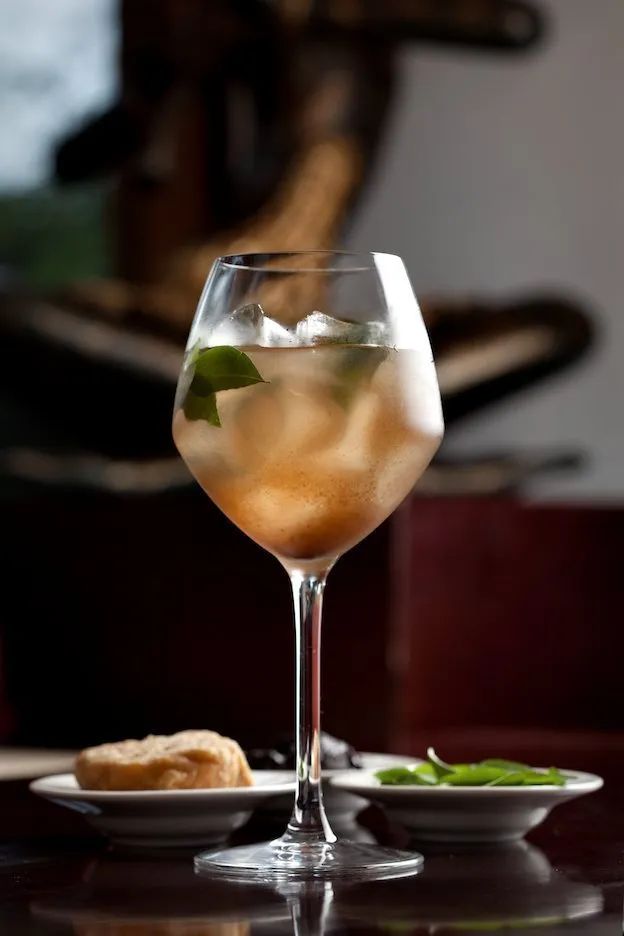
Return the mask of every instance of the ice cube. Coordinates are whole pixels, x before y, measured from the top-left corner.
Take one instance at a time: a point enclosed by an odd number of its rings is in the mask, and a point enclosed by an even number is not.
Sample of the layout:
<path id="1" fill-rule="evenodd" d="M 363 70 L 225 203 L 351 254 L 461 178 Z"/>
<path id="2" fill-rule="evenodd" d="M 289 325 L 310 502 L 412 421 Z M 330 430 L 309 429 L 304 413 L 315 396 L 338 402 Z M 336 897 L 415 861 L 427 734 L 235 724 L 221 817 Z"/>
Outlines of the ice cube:
<path id="1" fill-rule="evenodd" d="M 374 393 L 364 392 L 358 395 L 345 418 L 346 425 L 339 440 L 317 460 L 329 472 L 349 471 L 354 472 L 365 472 L 371 470 L 375 457 L 376 428 L 383 419 L 383 409 L 381 401 Z"/>
<path id="2" fill-rule="evenodd" d="M 288 554 L 293 540 L 305 533 L 307 526 L 317 520 L 325 507 L 325 496 L 323 490 L 306 489 L 302 491 L 301 481 L 297 473 L 293 472 L 292 477 L 278 477 L 275 485 L 261 484 L 247 492 L 242 505 L 245 519 L 250 529 L 260 531 L 262 539 L 283 552 Z"/>
<path id="3" fill-rule="evenodd" d="M 254 392 L 247 395 L 243 394 L 234 396 L 237 391 L 232 391 L 233 412 L 228 422 L 230 428 L 228 444 L 233 463 L 239 470 L 254 471 L 271 457 L 275 445 L 280 438 L 285 420 L 285 411 L 281 393 L 272 384 L 268 383 L 254 388 Z"/>
<path id="4" fill-rule="evenodd" d="M 210 340 L 210 345 L 256 345 L 261 343 L 265 315 L 260 305 L 256 303 L 250 303 L 234 310 L 211 331 Z"/>
<path id="5" fill-rule="evenodd" d="M 362 345 L 388 345 L 387 325 L 382 322 L 368 322 L 364 323 L 348 322 L 330 316 L 318 311 L 314 311 L 298 322 L 296 329 L 296 336 L 299 343 L 307 345 L 326 343 L 336 343 Z"/>
<path id="6" fill-rule="evenodd" d="M 222 462 L 219 446 L 215 441 L 221 437 L 215 435 L 215 429 L 204 420 L 187 420 L 182 410 L 178 410 L 175 415 L 173 423 L 173 434 L 176 446 L 192 474 L 201 482 L 202 475 L 217 470 Z"/>
<path id="7" fill-rule="evenodd" d="M 260 304 L 256 303 L 250 303 L 236 309 L 214 328 L 210 335 L 210 345 L 255 345 L 269 347 L 288 346 L 296 342 L 295 334 L 265 314 Z"/>
<path id="8" fill-rule="evenodd" d="M 303 382 L 298 386 L 292 382 L 282 396 L 284 407 L 284 421 L 280 437 L 274 442 L 272 456 L 276 461 L 291 462 L 307 459 L 330 448 L 337 442 L 345 431 L 346 419 L 344 410 L 318 387 L 315 391 L 314 385 Z"/>
<path id="9" fill-rule="evenodd" d="M 286 347 L 295 344 L 297 340 L 295 333 L 290 330 L 268 316 L 263 315 L 262 326 L 261 344 L 266 347 Z"/>

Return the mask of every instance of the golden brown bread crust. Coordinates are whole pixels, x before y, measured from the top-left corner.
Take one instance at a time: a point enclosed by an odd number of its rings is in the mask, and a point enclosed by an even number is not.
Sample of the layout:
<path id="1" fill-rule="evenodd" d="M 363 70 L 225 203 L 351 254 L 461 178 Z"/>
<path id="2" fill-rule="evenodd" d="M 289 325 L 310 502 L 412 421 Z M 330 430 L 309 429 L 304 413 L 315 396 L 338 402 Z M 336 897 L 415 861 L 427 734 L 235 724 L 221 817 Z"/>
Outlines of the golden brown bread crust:
<path id="1" fill-rule="evenodd" d="M 244 787 L 253 785 L 253 778 L 245 756 L 237 742 L 211 731 L 199 730 L 186 730 L 170 736 L 148 736 L 141 740 L 127 740 L 84 749 L 78 756 L 75 763 L 75 776 L 81 788 L 96 790 L 158 790 Z"/>

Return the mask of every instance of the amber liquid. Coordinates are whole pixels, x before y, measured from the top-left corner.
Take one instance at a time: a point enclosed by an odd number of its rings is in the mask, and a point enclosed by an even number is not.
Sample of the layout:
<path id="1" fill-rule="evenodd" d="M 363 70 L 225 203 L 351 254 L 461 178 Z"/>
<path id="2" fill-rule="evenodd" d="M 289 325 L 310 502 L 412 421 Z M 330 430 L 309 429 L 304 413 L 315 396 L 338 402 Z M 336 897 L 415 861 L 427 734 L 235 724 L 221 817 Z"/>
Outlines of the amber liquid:
<path id="1" fill-rule="evenodd" d="M 267 383 L 217 393 L 220 428 L 201 420 L 187 420 L 182 409 L 175 412 L 173 430 L 176 445 L 195 478 L 220 509 L 251 538 L 289 565 L 321 558 L 335 558 L 361 540 L 385 519 L 405 497 L 425 469 L 439 445 L 443 429 L 434 366 L 412 351 L 351 346 L 323 345 L 318 347 L 245 349 Z"/>

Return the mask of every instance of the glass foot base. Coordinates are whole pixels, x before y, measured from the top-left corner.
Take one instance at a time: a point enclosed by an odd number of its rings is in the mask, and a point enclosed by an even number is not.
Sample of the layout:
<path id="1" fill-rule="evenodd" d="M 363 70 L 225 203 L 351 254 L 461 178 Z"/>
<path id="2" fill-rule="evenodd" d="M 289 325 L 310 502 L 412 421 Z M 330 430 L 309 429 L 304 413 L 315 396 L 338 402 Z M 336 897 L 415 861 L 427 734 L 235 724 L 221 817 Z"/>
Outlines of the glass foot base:
<path id="1" fill-rule="evenodd" d="M 195 868 L 199 872 L 232 880 L 245 880 L 271 882 L 283 880 L 318 880 L 351 879 L 355 880 L 400 877 L 416 874 L 423 868 L 423 858 L 420 854 L 349 841 L 325 842 L 306 845 L 287 843 L 279 839 L 275 841 L 202 853 L 195 858 Z"/>

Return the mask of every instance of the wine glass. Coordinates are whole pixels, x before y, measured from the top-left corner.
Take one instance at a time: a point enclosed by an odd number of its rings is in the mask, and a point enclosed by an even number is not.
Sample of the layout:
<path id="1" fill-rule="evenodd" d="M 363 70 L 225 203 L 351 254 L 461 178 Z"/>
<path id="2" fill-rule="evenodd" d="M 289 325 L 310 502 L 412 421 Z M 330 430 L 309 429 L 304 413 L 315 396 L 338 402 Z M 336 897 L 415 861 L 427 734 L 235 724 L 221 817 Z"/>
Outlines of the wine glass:
<path id="1" fill-rule="evenodd" d="M 225 514 L 249 536 L 276 557 L 288 573 L 292 585 L 296 639 L 296 792 L 293 814 L 283 836 L 272 842 L 205 853 L 195 858 L 196 868 L 231 878 L 271 879 L 397 876 L 418 871 L 423 859 L 417 854 L 335 839 L 323 809 L 320 754 L 320 651 L 321 609 L 326 576 L 339 556 L 375 529 L 407 495 L 437 450 L 443 431 L 440 397 L 429 341 L 404 264 L 397 256 L 329 251 L 305 251 L 224 256 L 215 262 L 205 284 L 191 330 L 176 394 L 173 429 L 176 446 L 196 480 Z"/>

